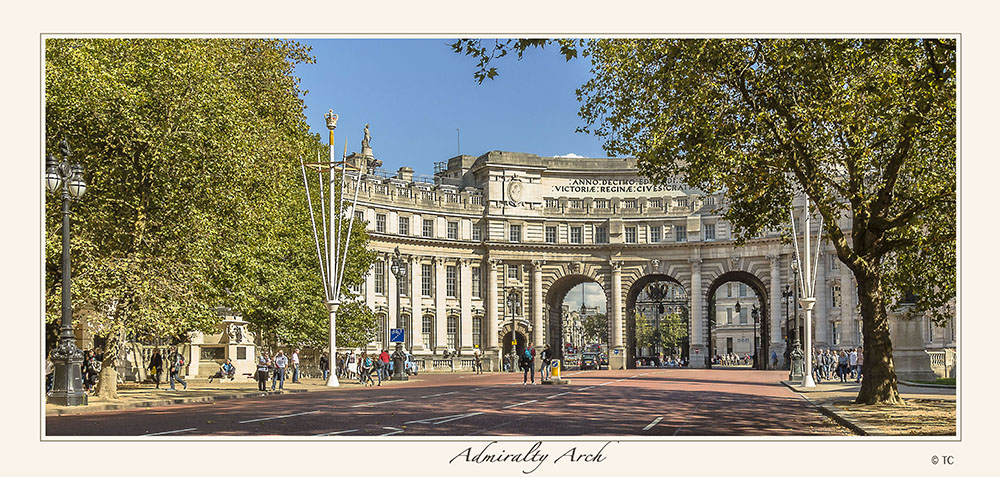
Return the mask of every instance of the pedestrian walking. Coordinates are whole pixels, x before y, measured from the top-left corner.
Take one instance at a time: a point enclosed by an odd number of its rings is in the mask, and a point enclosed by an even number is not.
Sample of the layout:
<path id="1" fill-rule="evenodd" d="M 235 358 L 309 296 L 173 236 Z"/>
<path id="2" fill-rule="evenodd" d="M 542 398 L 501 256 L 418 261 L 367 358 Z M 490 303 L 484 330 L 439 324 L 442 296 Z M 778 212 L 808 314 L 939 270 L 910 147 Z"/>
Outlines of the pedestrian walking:
<path id="1" fill-rule="evenodd" d="M 474 371 L 478 374 L 482 374 L 482 352 L 478 345 L 476 345 L 473 353 L 474 359 Z"/>
<path id="2" fill-rule="evenodd" d="M 280 381 L 280 389 L 283 390 L 283 386 L 285 379 L 285 375 L 288 365 L 288 358 L 284 355 L 282 350 L 279 349 L 273 360 L 274 373 L 272 380 L 271 390 L 275 390 Z"/>
<path id="3" fill-rule="evenodd" d="M 328 378 L 330 373 L 330 361 L 327 352 L 323 352 L 319 360 L 319 366 L 322 373 L 322 378 L 325 382 Z"/>
<path id="4" fill-rule="evenodd" d="M 271 363 L 266 352 L 262 352 L 258 359 L 258 362 L 256 372 L 256 379 L 258 383 L 258 389 L 261 391 L 266 391 L 266 385 L 268 378 L 268 373 Z"/>
<path id="5" fill-rule="evenodd" d="M 347 361 L 347 379 L 354 379 L 358 377 L 358 358 L 353 353 L 352 349 L 348 354 L 346 359 Z"/>
<path id="6" fill-rule="evenodd" d="M 857 349 L 857 359 L 856 370 L 857 372 L 856 383 L 860 383 L 863 375 L 864 354 L 863 349 L 860 345 Z"/>
<path id="7" fill-rule="evenodd" d="M 175 381 L 179 382 L 183 385 L 183 389 L 186 390 L 187 384 L 185 380 L 180 376 L 185 362 L 183 355 L 176 350 L 176 348 L 172 348 L 171 359 L 170 358 L 171 366 L 169 372 L 169 376 L 170 390 L 175 390 Z"/>
<path id="8" fill-rule="evenodd" d="M 380 380 L 380 384 L 382 379 L 388 379 L 389 372 L 390 368 L 390 356 L 387 350 L 383 349 L 379 357 L 380 364 L 378 368 Z"/>
<path id="9" fill-rule="evenodd" d="M 847 377 L 848 357 L 845 351 L 841 350 L 838 357 L 838 376 L 841 382 L 847 382 Z"/>
<path id="10" fill-rule="evenodd" d="M 550 369 L 552 357 L 552 352 L 549 344 L 546 344 L 541 354 L 541 362 L 540 379 L 543 381 L 549 378 L 551 373 L 551 369 Z"/>
<path id="11" fill-rule="evenodd" d="M 528 377 L 530 371 L 531 384 L 535 384 L 534 377 L 533 354 L 533 349 L 529 343 L 522 354 L 519 363 L 524 374 L 523 381 L 524 386 L 528 384 Z"/>
<path id="12" fill-rule="evenodd" d="M 164 368 L 163 359 L 158 348 L 154 348 L 148 368 L 150 375 L 154 382 L 157 389 L 159 388 L 161 374 Z"/>
<path id="13" fill-rule="evenodd" d="M 291 361 L 292 373 L 292 383 L 299 383 L 300 373 L 299 349 L 296 348 L 293 353 Z"/>
<path id="14" fill-rule="evenodd" d="M 856 349 L 850 349 L 848 356 L 848 363 L 850 375 L 850 378 L 856 378 L 857 372 L 857 368 L 858 354 Z"/>

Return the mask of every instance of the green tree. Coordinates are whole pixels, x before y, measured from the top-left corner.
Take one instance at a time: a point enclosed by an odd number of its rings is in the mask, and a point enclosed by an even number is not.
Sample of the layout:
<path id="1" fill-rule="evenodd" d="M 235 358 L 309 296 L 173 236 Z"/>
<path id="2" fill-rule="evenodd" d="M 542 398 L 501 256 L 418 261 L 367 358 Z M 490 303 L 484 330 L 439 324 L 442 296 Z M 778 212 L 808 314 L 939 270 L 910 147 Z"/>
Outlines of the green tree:
<path id="1" fill-rule="evenodd" d="M 279 339 L 321 341 L 326 335 L 322 293 L 297 158 L 314 154 L 320 139 L 308 133 L 298 81 L 292 74 L 295 64 L 313 62 L 307 48 L 293 42 L 255 39 L 50 39 L 45 42 L 46 148 L 54 153 L 59 139 L 69 138 L 76 159 L 87 169 L 88 193 L 73 205 L 74 223 L 72 236 L 74 309 L 77 319 L 85 316 L 98 335 L 107 338 L 99 395 L 116 398 L 116 364 L 125 337 L 185 339 L 189 331 L 210 331 L 218 322 L 214 308 L 223 303 L 243 313 L 258 330 Z M 60 280 L 58 199 L 46 203 L 46 259 L 47 321 L 58 321 Z M 344 286 L 366 271 L 371 254 L 361 253 Z M 367 240 L 360 227 L 351 242 Z"/>
<path id="2" fill-rule="evenodd" d="M 597 343 L 608 343 L 609 329 L 608 320 L 606 314 L 593 314 L 587 316 L 582 319 L 582 337 L 584 344 Z"/>
<path id="3" fill-rule="evenodd" d="M 661 316 L 657 330 L 659 343 L 663 346 L 678 352 L 685 339 L 688 337 L 688 328 L 687 323 L 683 316 L 679 313 L 673 313 Z"/>
<path id="4" fill-rule="evenodd" d="M 856 401 L 860 403 L 899 403 L 886 311 L 910 292 L 917 294 L 917 309 L 939 323 L 953 315 L 956 271 L 956 42 L 952 39 L 924 39 L 714 39 L 658 40 L 634 39 L 556 40 L 568 61 L 580 47 L 592 63 L 592 78 L 577 91 L 585 131 L 606 138 L 605 149 L 612 155 L 637 156 L 641 172 L 656 183 L 678 174 L 691 186 L 727 194 L 725 216 L 742 240 L 768 228 L 784 227 L 793 196 L 805 192 L 824 220 L 823 234 L 857 279 L 865 349 L 864 380 Z M 496 76 L 490 60 L 551 42 L 540 40 L 500 40 L 490 49 L 477 40 L 459 40 L 452 48 L 480 59 L 477 80 Z"/>
<path id="5" fill-rule="evenodd" d="M 659 343 L 658 329 L 654 328 L 652 323 L 652 319 L 639 312 L 635 312 L 635 332 L 636 348 L 653 348 Z"/>

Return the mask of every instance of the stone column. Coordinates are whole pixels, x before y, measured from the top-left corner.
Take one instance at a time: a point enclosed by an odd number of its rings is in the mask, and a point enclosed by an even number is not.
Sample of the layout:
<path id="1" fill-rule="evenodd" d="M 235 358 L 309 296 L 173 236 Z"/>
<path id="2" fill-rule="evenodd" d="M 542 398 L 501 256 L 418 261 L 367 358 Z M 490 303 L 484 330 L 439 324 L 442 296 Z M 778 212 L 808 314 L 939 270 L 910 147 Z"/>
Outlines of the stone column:
<path id="1" fill-rule="evenodd" d="M 472 283 L 470 266 L 471 259 L 459 259 L 459 281 L 458 285 L 460 298 L 461 316 L 459 327 L 459 341 L 456 346 L 465 354 L 471 354 L 473 349 L 472 330 L 472 318 L 471 291 Z"/>
<path id="2" fill-rule="evenodd" d="M 779 366 L 783 364 L 784 341 L 781 332 L 781 300 L 780 257 L 776 252 L 767 256 L 770 262 L 770 305 L 769 309 L 770 321 L 770 338 L 769 342 L 770 348 L 778 357 L 778 362 Z M 763 357 L 766 361 L 768 369 L 773 369 L 770 353 L 767 356 Z"/>
<path id="3" fill-rule="evenodd" d="M 487 335 L 487 346 L 489 350 L 497 350 L 499 347 L 498 327 L 497 298 L 498 287 L 497 280 L 497 274 L 499 261 L 494 259 L 489 259 L 484 270 L 488 283 L 486 297 L 484 304 L 486 309 L 487 317 L 486 329 Z"/>
<path id="4" fill-rule="evenodd" d="M 826 270 L 829 266 L 829 256 L 825 253 L 820 253 L 819 260 L 816 264 L 816 288 L 815 293 L 816 303 L 814 313 L 815 332 L 816 340 L 815 347 L 820 348 L 827 348 L 832 344 L 832 340 L 828 333 L 830 328 L 828 311 L 830 287 L 826 280 Z"/>
<path id="5" fill-rule="evenodd" d="M 410 296 L 411 318 L 410 341 L 412 345 L 412 350 L 416 351 L 425 349 L 422 336 L 422 321 L 423 315 L 421 307 L 422 287 L 422 265 L 418 256 L 411 256 L 409 260 L 410 274 Z"/>
<path id="6" fill-rule="evenodd" d="M 850 343 L 852 347 L 862 346 L 860 342 L 856 342 L 855 337 L 855 331 L 854 316 L 855 306 L 853 302 L 854 298 L 854 287 L 852 283 L 852 274 L 850 268 L 841 262 L 840 268 L 841 308 L 841 332 L 842 342 L 846 343 Z"/>
<path id="7" fill-rule="evenodd" d="M 612 260 L 610 263 L 612 277 L 611 292 L 611 335 L 610 344 L 613 349 L 623 348 L 623 338 L 622 340 L 624 322 L 622 314 L 621 291 L 621 270 L 622 262 L 618 260 Z"/>
<path id="8" fill-rule="evenodd" d="M 537 349 L 544 348 L 543 337 L 543 322 L 542 318 L 543 308 L 542 285 L 542 269 L 544 261 L 534 259 L 531 263 L 532 267 L 531 292 L 531 320 L 532 330 L 531 339 Z"/>
<path id="9" fill-rule="evenodd" d="M 700 257 L 688 258 L 691 265 L 691 281 L 690 300 L 691 304 L 689 316 L 691 330 L 690 337 L 689 368 L 704 368 L 706 365 L 706 360 L 707 348 L 704 342 L 703 333 L 703 323 L 702 284 L 701 265 L 702 261 Z"/>
<path id="10" fill-rule="evenodd" d="M 433 259 L 433 264 L 435 277 L 434 284 L 435 320 L 434 328 L 435 332 L 434 347 L 435 352 L 441 352 L 447 349 L 447 323 L 446 294 L 445 265 L 443 258 L 435 256 Z"/>

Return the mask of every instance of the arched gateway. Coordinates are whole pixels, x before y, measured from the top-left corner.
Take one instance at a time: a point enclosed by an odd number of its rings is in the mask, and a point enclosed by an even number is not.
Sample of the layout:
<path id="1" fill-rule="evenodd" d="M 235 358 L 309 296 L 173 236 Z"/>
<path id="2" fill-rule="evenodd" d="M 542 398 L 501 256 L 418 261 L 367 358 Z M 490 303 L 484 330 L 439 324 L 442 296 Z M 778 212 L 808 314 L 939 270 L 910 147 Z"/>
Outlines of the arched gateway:
<path id="1" fill-rule="evenodd" d="M 722 195 L 709 195 L 678 182 L 654 186 L 637 174 L 634 159 L 540 157 L 529 154 L 494 151 L 478 157 L 458 156 L 450 159 L 431 177 L 415 176 L 410 168 L 402 168 L 393 176 L 363 169 L 356 214 L 366 221 L 372 247 L 381 254 L 360 293 L 369 306 L 385 311 L 390 327 L 403 327 L 396 317 L 417 310 L 422 322 L 413 324 L 406 343 L 417 357 L 456 351 L 467 357 L 476 346 L 484 350 L 492 369 L 499 369 L 500 359 L 516 336 L 517 348 L 527 341 L 540 348 L 547 342 L 557 354 L 563 350 L 562 301 L 570 289 L 583 282 L 597 282 L 604 290 L 607 305 L 609 362 L 611 369 L 632 366 L 636 300 L 645 285 L 658 281 L 672 282 L 684 290 L 688 337 L 683 354 L 694 368 L 711 365 L 713 294 L 720 284 L 733 279 L 750 286 L 761 300 L 761 354 L 784 356 L 782 290 L 792 284 L 791 249 L 775 231 L 736 247 L 729 227 L 717 211 L 725 205 Z M 854 346 L 849 331 L 858 328 L 851 293 L 833 294 L 826 290 L 854 289 L 849 272 L 831 268 L 831 250 L 824 250 L 817 279 L 816 338 L 817 347 Z M 389 272 L 388 255 L 396 246 L 408 260 L 408 271 L 402 284 Z M 768 358 L 761 365 L 774 366 Z"/>

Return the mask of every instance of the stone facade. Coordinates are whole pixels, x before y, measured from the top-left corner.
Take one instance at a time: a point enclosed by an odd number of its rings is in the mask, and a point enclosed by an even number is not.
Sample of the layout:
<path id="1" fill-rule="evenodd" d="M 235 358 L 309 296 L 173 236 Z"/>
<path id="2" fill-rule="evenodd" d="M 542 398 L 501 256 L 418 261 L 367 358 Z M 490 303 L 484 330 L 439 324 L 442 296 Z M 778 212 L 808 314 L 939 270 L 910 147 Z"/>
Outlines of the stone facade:
<path id="1" fill-rule="evenodd" d="M 725 197 L 696 190 L 678 181 L 656 186 L 638 174 L 635 159 L 543 157 L 522 153 L 492 151 L 478 157 L 461 155 L 439 164 L 433 177 L 415 176 L 410 168 L 402 168 L 395 174 L 366 173 L 359 187 L 356 215 L 365 220 L 378 259 L 360 294 L 380 318 L 382 342 L 372 347 L 386 345 L 388 328 L 406 328 L 406 345 L 416 356 L 432 356 L 455 351 L 466 357 L 477 346 L 486 350 L 495 370 L 498 357 L 516 337 L 519 349 L 527 342 L 559 350 L 564 320 L 562 301 L 570 289 L 583 282 L 598 282 L 606 293 L 611 369 L 631 364 L 635 299 L 646 284 L 663 280 L 679 283 L 687 293 L 690 365 L 705 367 L 710 353 L 720 352 L 710 316 L 719 317 L 718 288 L 731 280 L 743 283 L 761 300 L 759 339 L 764 357 L 775 353 L 784 367 L 786 308 L 781 293 L 793 284 L 792 245 L 782 242 L 777 230 L 735 247 L 731 226 L 720 217 Z M 831 245 L 825 243 L 817 278 L 817 304 L 814 314 L 815 345 L 821 348 L 857 347 L 861 339 L 856 295 L 854 278 L 836 259 Z M 389 270 L 395 246 L 407 260 L 407 277 L 399 283 Z M 934 340 L 928 347 L 954 348 L 954 339 Z"/>

